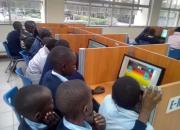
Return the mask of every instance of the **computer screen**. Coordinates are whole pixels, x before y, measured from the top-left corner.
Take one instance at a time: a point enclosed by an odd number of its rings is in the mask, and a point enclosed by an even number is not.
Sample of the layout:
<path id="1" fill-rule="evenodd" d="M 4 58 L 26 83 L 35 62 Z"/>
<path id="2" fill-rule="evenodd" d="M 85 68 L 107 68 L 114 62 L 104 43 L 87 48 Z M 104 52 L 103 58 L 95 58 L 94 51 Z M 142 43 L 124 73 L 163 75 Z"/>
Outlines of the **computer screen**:
<path id="1" fill-rule="evenodd" d="M 167 29 L 163 29 L 162 34 L 161 32 L 161 37 L 164 38 L 166 38 L 168 35 L 168 30 Z"/>
<path id="2" fill-rule="evenodd" d="M 137 80 L 141 86 L 143 88 L 147 88 L 147 87 L 160 85 L 161 80 L 164 74 L 164 68 L 160 67 L 157 66 L 149 63 L 132 57 L 127 55 L 124 55 L 124 57 L 120 71 L 119 76 L 120 77 L 125 76 L 129 76 Z"/>
<path id="3" fill-rule="evenodd" d="M 105 45 L 96 41 L 92 40 L 89 40 L 88 48 L 103 48 L 108 46 L 106 45 Z"/>

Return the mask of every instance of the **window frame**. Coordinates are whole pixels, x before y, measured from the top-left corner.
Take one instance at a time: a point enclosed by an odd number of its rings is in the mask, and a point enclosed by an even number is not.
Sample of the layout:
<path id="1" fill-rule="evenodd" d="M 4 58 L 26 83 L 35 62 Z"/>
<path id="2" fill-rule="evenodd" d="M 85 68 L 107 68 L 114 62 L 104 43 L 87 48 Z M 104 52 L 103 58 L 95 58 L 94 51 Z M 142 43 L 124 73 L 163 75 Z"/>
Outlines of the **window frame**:
<path id="1" fill-rule="evenodd" d="M 90 0 L 76 0 L 76 2 L 78 2 L 87 3 L 89 6 L 89 15 L 88 22 L 87 26 L 96 27 L 144 27 L 149 25 L 150 17 L 150 12 L 151 14 L 153 0 L 149 0 L 149 5 L 140 5 L 140 0 L 138 0 L 138 4 L 135 3 L 135 0 L 131 3 L 127 3 L 115 2 L 115 0 L 111 1 L 106 1 Z M 91 10 L 92 7 L 96 7 L 91 5 L 93 3 L 105 4 L 109 4 L 109 6 L 108 7 L 104 6 L 96 6 L 99 7 L 106 8 L 110 8 L 112 10 L 111 13 L 110 19 L 110 24 L 108 25 L 92 25 L 90 24 Z M 119 6 L 131 8 L 131 13 L 128 25 L 127 26 L 125 25 L 126 26 L 121 25 L 117 26 L 119 25 L 113 25 L 112 22 L 113 22 L 112 20 L 113 10 L 116 9 L 123 9 L 121 8 L 115 7 L 113 6 L 117 5 Z M 148 10 L 147 20 L 145 25 L 139 26 L 131 24 L 132 18 L 134 11 L 136 11 L 136 8 L 139 8 L 137 7 L 142 8 L 147 8 Z M 84 4 L 75 4 L 74 2 L 73 4 L 73 0 L 64 0 L 65 7 L 66 5 L 67 4 L 82 5 Z M 69 1 L 72 1 L 72 2 L 67 2 Z"/>
<path id="2" fill-rule="evenodd" d="M 161 3 L 161 7 L 160 11 L 163 11 L 161 10 L 166 11 L 168 12 L 167 17 L 166 25 L 162 27 L 173 27 L 168 25 L 169 24 L 169 20 L 170 14 L 172 11 L 178 12 L 179 14 L 178 15 L 178 19 L 175 25 L 176 26 L 172 26 L 175 27 L 180 26 L 180 25 L 177 24 L 180 22 L 180 8 L 179 9 L 175 7 L 177 7 L 178 0 L 177 0 L 176 4 L 174 8 L 171 8 L 173 1 L 174 0 L 171 0 L 170 3 L 170 4 L 169 8 L 165 7 L 164 6 L 163 8 Z M 159 17 L 158 20 L 157 26 L 160 26 L 158 25 L 159 23 Z M 159 16 L 160 18 L 160 15 Z"/>
<path id="3" fill-rule="evenodd" d="M 11 12 L 11 8 L 10 4 L 11 0 L 3 0 L 6 1 L 8 6 L 7 5 L 8 11 L 9 16 L 8 14 L 9 20 L 8 21 L 4 23 L 0 23 L 0 25 L 12 25 L 13 23 L 11 15 L 12 10 Z M 33 2 L 43 2 L 43 6 L 44 18 L 43 17 L 41 22 L 43 23 L 46 22 L 46 0 L 42 0 L 38 1 L 39 0 L 33 0 Z M 22 21 L 20 22 L 26 22 L 24 21 L 26 20 Z M 23 1 L 24 0 L 22 0 L 22 1 Z M 30 1 L 29 0 L 29 2 L 30 2 Z M 31 0 L 31 2 L 32 2 L 32 1 Z M 30 19 L 29 18 L 29 20 L 30 20 Z M 18 20 L 17 19 L 17 21 L 18 21 Z M 35 20 L 35 22 L 36 22 L 36 21 Z"/>

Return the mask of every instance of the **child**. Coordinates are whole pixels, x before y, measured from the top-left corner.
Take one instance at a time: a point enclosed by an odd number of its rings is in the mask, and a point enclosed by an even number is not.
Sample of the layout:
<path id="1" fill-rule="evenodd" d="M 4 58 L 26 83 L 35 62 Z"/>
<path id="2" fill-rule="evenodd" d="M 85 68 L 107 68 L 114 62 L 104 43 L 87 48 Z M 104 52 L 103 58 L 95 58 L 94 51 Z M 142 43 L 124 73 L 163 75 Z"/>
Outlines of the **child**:
<path id="1" fill-rule="evenodd" d="M 63 121 L 58 125 L 57 130 L 93 130 L 91 129 L 98 130 L 104 130 L 105 128 L 105 120 L 100 114 L 94 113 L 93 112 L 93 107 L 91 89 L 81 80 L 72 80 L 62 83 L 58 88 L 56 94 L 56 105 L 58 109 L 58 110 L 62 112 L 64 116 Z M 89 122 L 89 123 L 87 122 L 88 120 Z M 91 123 L 92 125 L 92 126 L 90 125 Z"/>
<path id="2" fill-rule="evenodd" d="M 141 111 L 141 104 L 144 108 L 144 104 L 142 104 L 142 90 L 141 92 L 140 86 L 136 80 L 130 77 L 121 77 L 123 78 L 119 78 L 114 84 L 112 90 L 112 95 L 110 95 L 106 96 L 103 102 L 100 107 L 99 112 L 101 114 L 105 117 L 107 123 L 106 126 L 106 130 L 131 130 L 137 122 L 139 115 L 139 111 Z M 154 93 L 151 95 L 156 96 L 155 99 L 151 99 L 155 101 L 155 103 L 149 103 L 152 104 L 157 104 L 162 96 L 159 94 L 154 94 Z M 147 122 L 146 129 L 147 130 L 153 130 L 153 127 L 148 123 Z M 148 112 L 146 116 L 145 114 L 145 117 L 149 117 Z M 150 108 L 151 111 L 154 108 Z M 152 101 L 150 100 L 146 99 L 149 101 Z M 148 105 L 147 109 L 149 107 Z"/>
<path id="3" fill-rule="evenodd" d="M 19 90 L 14 99 L 15 105 L 15 109 L 18 114 L 22 117 L 18 130 L 48 130 L 51 128 L 55 128 L 57 123 L 59 122 L 59 118 L 57 114 L 53 111 L 54 108 L 52 96 L 50 91 L 48 88 L 36 85 L 32 85 L 30 86 L 24 87 Z"/>
<path id="4" fill-rule="evenodd" d="M 48 56 L 51 61 L 53 68 L 53 70 L 48 71 L 45 75 L 42 80 L 42 85 L 47 86 L 51 91 L 54 99 L 56 98 L 54 98 L 56 91 L 57 87 L 62 83 L 66 81 L 68 81 L 68 79 L 67 77 L 71 76 L 75 73 L 77 73 L 74 77 L 72 78 L 77 79 L 82 79 L 83 81 L 83 77 L 76 71 L 76 57 L 72 50 L 66 47 L 62 47 L 58 46 L 59 47 L 55 47 L 50 53 L 49 56 Z"/>
<path id="5" fill-rule="evenodd" d="M 7 40 L 8 44 L 7 45 L 11 55 L 18 58 L 21 58 L 21 55 L 18 53 L 22 50 L 20 40 L 20 34 L 22 30 L 22 26 L 21 22 L 17 21 L 16 20 L 13 24 L 13 26 L 14 30 L 10 32 L 7 36 Z"/>
<path id="6" fill-rule="evenodd" d="M 45 72 L 49 72 L 48 71 L 53 69 L 52 63 L 50 63 L 50 57 L 48 56 L 46 60 L 45 64 L 43 68 L 42 74 L 39 84 L 42 84 L 42 79 L 43 79 L 45 74 L 47 73 Z M 69 43 L 69 42 L 63 39 L 61 39 L 57 41 L 56 46 L 63 46 L 69 48 L 70 48 Z"/>
<path id="7" fill-rule="evenodd" d="M 31 53 L 31 58 L 33 58 L 35 54 L 39 51 L 40 48 L 44 46 L 43 39 L 46 37 L 51 37 L 51 32 L 50 34 L 49 30 L 45 29 L 40 29 L 38 33 L 39 33 L 39 36 L 36 37 L 30 49 L 29 50 L 30 55 Z"/>
<path id="8" fill-rule="evenodd" d="M 36 54 L 29 62 L 28 66 L 26 70 L 26 76 L 32 80 L 33 84 L 38 84 L 41 77 L 41 76 L 43 69 L 47 56 L 51 50 L 53 48 L 54 48 L 57 41 L 57 40 L 54 39 L 49 37 L 45 37 L 47 38 L 44 38 L 43 43 L 44 41 L 45 46 L 40 49 Z"/>

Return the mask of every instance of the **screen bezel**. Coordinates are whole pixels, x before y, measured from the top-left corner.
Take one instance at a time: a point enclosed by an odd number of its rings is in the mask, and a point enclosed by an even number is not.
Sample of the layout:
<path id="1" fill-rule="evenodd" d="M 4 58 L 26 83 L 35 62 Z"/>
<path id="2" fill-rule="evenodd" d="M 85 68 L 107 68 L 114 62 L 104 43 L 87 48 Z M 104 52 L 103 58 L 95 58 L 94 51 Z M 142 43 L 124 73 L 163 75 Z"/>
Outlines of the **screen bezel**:
<path id="1" fill-rule="evenodd" d="M 121 66 L 119 70 L 118 77 L 116 78 L 121 78 L 119 77 L 121 70 L 122 66 L 126 56 L 130 58 L 132 58 L 141 62 L 145 62 L 143 63 L 148 64 L 150 65 L 161 69 L 162 71 L 157 82 L 157 85 L 156 86 L 162 85 L 161 84 L 165 71 L 165 68 L 157 65 L 155 65 L 151 63 L 140 59 L 129 55 L 128 54 L 124 54 L 123 59 L 121 63 Z"/>
<path id="2" fill-rule="evenodd" d="M 88 44 L 87 48 L 89 48 L 90 41 L 93 41 L 98 43 L 99 44 L 103 45 L 105 47 L 107 47 L 109 46 L 104 44 L 91 39 L 88 40 Z M 101 49 L 102 48 L 103 48 L 102 46 Z M 99 48 L 100 48 L 100 47 L 99 47 Z"/>

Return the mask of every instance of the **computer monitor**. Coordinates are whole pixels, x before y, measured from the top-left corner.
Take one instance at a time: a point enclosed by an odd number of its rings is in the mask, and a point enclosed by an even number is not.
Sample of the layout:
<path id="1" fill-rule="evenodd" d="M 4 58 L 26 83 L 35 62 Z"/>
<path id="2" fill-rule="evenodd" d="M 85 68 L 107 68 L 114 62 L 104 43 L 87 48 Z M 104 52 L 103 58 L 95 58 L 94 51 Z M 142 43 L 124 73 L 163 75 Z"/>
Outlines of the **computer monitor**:
<path id="1" fill-rule="evenodd" d="M 124 55 L 124 58 L 121 67 L 119 75 L 119 77 L 125 76 L 129 76 L 137 80 L 141 86 L 142 88 L 146 88 L 151 86 L 153 87 L 159 85 L 160 85 L 160 83 L 164 74 L 164 68 L 160 67 L 144 61 L 127 55 Z"/>
<path id="2" fill-rule="evenodd" d="M 106 45 L 105 45 L 96 41 L 90 39 L 89 41 L 88 48 L 103 48 L 108 46 Z"/>
<path id="3" fill-rule="evenodd" d="M 168 34 L 168 29 L 163 29 L 163 30 L 161 34 L 161 38 L 167 38 Z"/>

